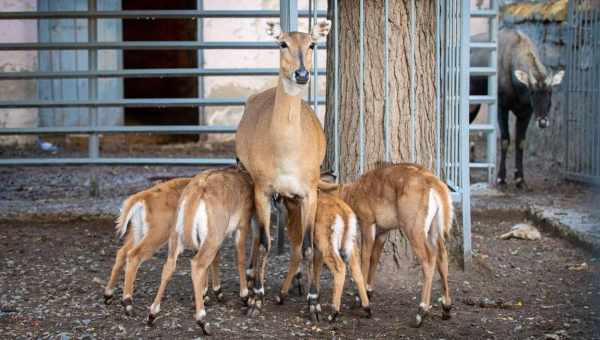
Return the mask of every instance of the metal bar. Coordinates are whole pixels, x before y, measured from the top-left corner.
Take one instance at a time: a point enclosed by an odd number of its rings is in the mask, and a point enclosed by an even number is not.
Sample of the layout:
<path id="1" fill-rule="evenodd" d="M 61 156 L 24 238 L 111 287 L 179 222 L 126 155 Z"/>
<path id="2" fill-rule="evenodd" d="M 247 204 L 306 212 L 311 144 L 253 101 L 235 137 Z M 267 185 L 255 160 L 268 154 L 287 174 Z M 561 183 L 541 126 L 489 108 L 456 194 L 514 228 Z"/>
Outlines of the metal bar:
<path id="1" fill-rule="evenodd" d="M 440 71 L 441 55 L 440 38 L 441 13 L 440 6 L 440 0 L 435 1 L 436 18 L 435 45 L 436 52 L 435 61 L 435 94 L 436 98 L 435 103 L 435 161 L 434 170 L 436 176 L 441 177 L 440 164 L 441 160 L 440 149 L 441 149 L 440 142 L 441 108 L 440 77 L 441 79 Z M 387 8 L 387 0 L 386 1 L 386 10 Z M 386 18 L 386 25 L 387 23 L 387 16 Z M 387 36 L 387 30 L 386 32 L 386 38 Z"/>
<path id="2" fill-rule="evenodd" d="M 190 77 L 229 76 L 278 76 L 279 69 L 269 68 L 226 68 L 222 69 L 212 68 L 207 69 L 203 68 L 181 68 L 179 69 L 133 69 L 111 70 L 81 71 L 51 72 L 38 72 L 34 71 L 28 72 L 0 72 L 0 80 L 46 79 L 53 79 L 58 78 L 62 79 L 95 77 L 100 78 L 135 77 Z M 325 75 L 327 71 L 323 68 L 319 68 L 316 72 L 320 75 Z"/>
<path id="3" fill-rule="evenodd" d="M 391 159 L 390 130 L 389 101 L 389 31 L 389 0 L 384 0 L 384 13 L 383 17 L 384 23 L 384 84 L 384 152 L 384 160 L 388 163 Z"/>
<path id="4" fill-rule="evenodd" d="M 566 86 L 567 94 L 565 100 L 566 112 L 564 116 L 563 124 L 565 127 L 565 132 L 564 134 L 565 138 L 564 142 L 565 148 L 565 162 L 563 170 L 565 173 L 570 170 L 570 161 L 569 152 L 570 146 L 569 139 L 571 122 L 570 124 L 571 106 L 571 90 L 572 88 L 571 81 L 573 65 L 573 19 L 574 1 L 568 1 L 567 36 L 566 40 L 567 52 Z"/>
<path id="5" fill-rule="evenodd" d="M 94 12 L 80 11 L 34 11 L 12 12 L 0 12 L 0 20 L 22 20 L 45 19 L 87 18 L 105 19 L 110 18 L 146 19 L 148 20 L 164 18 L 280 18 L 280 11 L 274 10 L 128 10 L 126 11 L 98 11 Z M 299 17 L 309 17 L 308 11 L 297 11 Z M 317 17 L 326 17 L 327 11 L 317 11 Z M 296 0 L 291 1 L 296 2 Z"/>
<path id="6" fill-rule="evenodd" d="M 0 128 L 0 135 L 8 135 L 47 134 L 88 134 L 95 133 L 99 134 L 114 133 L 148 133 L 179 134 L 214 133 L 235 133 L 237 127 L 233 126 L 201 125 L 191 125 L 147 126 L 142 125 L 140 126 L 96 126 L 74 127 L 45 127 L 23 128 Z"/>
<path id="7" fill-rule="evenodd" d="M 497 133 L 495 128 L 497 124 L 498 98 L 497 93 L 497 48 L 490 51 L 490 68 L 494 71 L 488 79 L 488 83 L 489 95 L 495 98 L 495 101 L 488 106 L 488 122 L 493 128 L 490 133 L 487 134 L 487 162 L 492 165 L 488 169 L 488 184 L 493 185 L 496 181 L 496 170 L 495 165 L 497 157 L 496 153 L 497 151 Z M 498 19 L 495 15 L 489 18 L 489 32 L 490 41 L 497 44 L 498 23 Z M 492 2 L 491 7 L 493 12 L 497 14 L 498 8 L 498 0 L 491 0 Z"/>
<path id="8" fill-rule="evenodd" d="M 95 159 L 99 157 L 99 138 L 97 134 L 93 133 L 89 136 L 88 149 L 88 154 L 91 159 Z M 88 42 L 93 43 L 97 41 L 97 19 L 92 17 L 87 20 L 88 36 Z M 88 80 L 88 99 L 91 101 L 95 101 L 99 95 L 97 90 L 98 86 L 97 78 L 91 76 Z M 90 49 L 88 52 L 88 69 L 93 72 L 97 69 L 98 64 L 97 55 L 98 50 Z M 92 105 L 89 109 L 89 123 L 91 127 L 98 126 L 97 107 Z M 88 12 L 96 12 L 97 8 L 96 0 L 88 0 Z"/>
<path id="9" fill-rule="evenodd" d="M 211 41 L 207 42 L 187 41 L 122 41 L 118 42 L 100 42 L 86 43 L 66 42 L 44 43 L 0 43 L 0 51 L 15 50 L 66 50 L 97 49 L 120 49 L 143 50 L 176 49 L 278 49 L 279 47 L 275 42 L 265 41 Z M 322 48 L 326 46 L 322 42 L 315 45 Z"/>
<path id="10" fill-rule="evenodd" d="M 339 181 L 340 177 L 340 162 L 339 129 L 338 125 L 339 123 L 339 95 L 340 97 L 339 88 L 339 13 L 338 0 L 334 0 L 334 32 L 335 36 L 334 43 L 334 65 L 333 69 L 334 75 L 334 173 L 336 177 L 336 181 Z"/>
<path id="11" fill-rule="evenodd" d="M 12 108 L 73 107 L 116 107 L 120 106 L 125 107 L 184 107 L 204 105 L 207 106 L 241 106 L 245 104 L 246 98 L 206 98 L 202 99 L 194 98 L 153 98 L 151 99 L 128 99 L 106 100 L 73 100 L 41 101 L 37 100 L 31 101 L 27 100 L 19 101 L 0 101 L 0 109 Z M 325 103 L 325 97 L 319 97 L 318 103 Z"/>
<path id="12" fill-rule="evenodd" d="M 416 163 L 416 64 L 416 53 L 415 49 L 416 39 L 416 9 L 415 0 L 411 0 L 410 3 L 410 56 L 409 60 L 410 76 L 410 90 L 409 94 L 410 98 L 410 124 L 411 128 L 410 133 L 410 152 L 411 162 Z"/>
<path id="13" fill-rule="evenodd" d="M 24 158 L 0 159 L 0 166 L 17 165 L 23 166 L 56 165 L 86 165 L 90 164 L 103 165 L 159 165 L 163 164 L 168 165 L 231 165 L 236 164 L 235 158 L 106 158 L 102 157 L 100 158 L 47 158 L 43 159 L 37 158 Z"/>
<path id="14" fill-rule="evenodd" d="M 365 142 L 364 99 L 364 66 L 365 61 L 364 40 L 364 0 L 360 0 L 359 5 L 360 6 L 359 13 L 359 166 L 358 171 L 359 169 L 358 177 L 364 173 L 365 154 Z"/>
<path id="15" fill-rule="evenodd" d="M 442 13 L 443 33 L 444 35 L 443 42 L 440 43 L 443 53 L 441 72 L 443 75 L 442 89 L 443 87 L 443 106 L 442 110 L 444 117 L 443 127 L 444 135 L 444 145 L 443 176 L 447 183 L 450 177 L 448 164 L 449 165 L 450 160 L 449 137 L 449 111 L 448 113 L 449 101 L 448 91 L 449 89 L 449 61 L 450 51 L 448 21 L 448 4 L 446 1 L 442 7 Z"/>
<path id="16" fill-rule="evenodd" d="M 297 31 L 298 18 L 298 14 L 297 10 L 298 6 L 296 0 L 280 0 L 280 5 L 281 27 L 284 32 L 292 32 Z M 277 227 L 277 254 L 284 254 L 285 238 L 285 227 L 279 213 L 277 213 L 276 225 Z M 310 98 L 310 92 L 309 95 Z"/>
<path id="17" fill-rule="evenodd" d="M 318 59 L 318 46 L 315 46 L 313 53 L 313 80 L 310 85 L 312 86 L 313 94 L 312 92 L 313 106 L 314 112 L 318 115 L 318 106 L 317 102 L 318 88 L 319 84 L 318 83 L 317 69 Z M 309 3 L 312 3 L 312 8 L 311 8 L 313 15 L 312 19 L 313 25 L 317 24 L 317 16 L 316 14 L 318 2 L 317 0 L 310 0 Z M 309 30 L 312 30 L 312 25 L 309 25 Z"/>
<path id="18" fill-rule="evenodd" d="M 469 46 L 470 0 L 462 0 L 461 17 L 461 46 L 461 52 L 460 61 L 461 69 L 466 71 L 460 73 L 461 80 L 460 83 L 460 109 L 461 143 L 460 148 L 462 207 L 463 233 L 463 249 L 464 253 L 463 260 L 465 269 L 471 268 L 471 255 L 472 250 L 471 241 L 471 224 L 470 201 L 470 190 L 469 169 L 468 165 L 469 159 L 469 132 L 468 128 L 469 120 L 469 103 L 467 99 L 469 92 L 469 76 L 468 74 L 470 50 Z"/>
<path id="19" fill-rule="evenodd" d="M 195 75 L 198 87 L 197 92 L 197 98 L 202 99 L 205 97 L 205 77 L 199 74 Z M 196 41 L 200 42 L 204 42 L 204 18 L 200 17 L 196 21 Z M 198 125 L 206 125 L 208 120 L 205 107 L 201 106 L 198 109 Z M 196 67 L 200 69 L 205 69 L 205 52 L 202 48 L 197 51 L 197 62 Z M 204 0 L 196 0 L 196 10 L 204 10 Z"/>
<path id="20" fill-rule="evenodd" d="M 297 0 L 280 0 L 280 10 L 273 12 L 277 12 L 280 19 L 280 24 L 283 31 L 288 32 L 292 32 L 297 31 L 298 23 L 298 17 L 300 12 L 302 12 L 306 18 L 311 16 L 309 11 L 298 11 Z"/>

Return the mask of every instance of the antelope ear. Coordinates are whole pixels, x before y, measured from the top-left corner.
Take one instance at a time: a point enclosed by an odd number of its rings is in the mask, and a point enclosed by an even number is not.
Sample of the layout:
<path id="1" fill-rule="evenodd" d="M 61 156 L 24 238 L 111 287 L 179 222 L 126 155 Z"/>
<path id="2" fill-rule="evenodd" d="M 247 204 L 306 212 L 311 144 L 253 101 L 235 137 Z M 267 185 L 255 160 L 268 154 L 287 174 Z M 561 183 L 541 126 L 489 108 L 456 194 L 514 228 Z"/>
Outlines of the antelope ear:
<path id="1" fill-rule="evenodd" d="M 550 86 L 555 86 L 559 85 L 562 81 L 564 74 L 564 70 L 561 70 L 554 74 L 549 77 L 548 82 Z"/>
<path id="2" fill-rule="evenodd" d="M 526 86 L 529 87 L 530 84 L 528 74 L 525 72 L 520 70 L 516 70 L 515 72 L 514 70 L 514 74 L 517 80 L 518 80 Z"/>
<path id="3" fill-rule="evenodd" d="M 313 27 L 311 31 L 311 37 L 314 42 L 316 42 L 321 38 L 325 38 L 328 34 L 330 30 L 331 26 L 331 22 L 330 20 L 326 20 L 320 22 L 313 26 Z"/>
<path id="4" fill-rule="evenodd" d="M 276 39 L 279 39 L 281 35 L 281 27 L 279 23 L 275 22 L 268 22 L 267 25 L 267 29 L 266 31 L 268 35 Z"/>

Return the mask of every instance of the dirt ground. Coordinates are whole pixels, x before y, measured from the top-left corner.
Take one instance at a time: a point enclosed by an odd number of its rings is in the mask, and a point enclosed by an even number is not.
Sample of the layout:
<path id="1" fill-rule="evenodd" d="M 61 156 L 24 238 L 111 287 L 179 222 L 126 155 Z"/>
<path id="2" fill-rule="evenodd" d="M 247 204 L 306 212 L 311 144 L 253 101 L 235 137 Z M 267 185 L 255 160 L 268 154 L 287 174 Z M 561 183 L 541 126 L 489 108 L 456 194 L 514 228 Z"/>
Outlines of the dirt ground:
<path id="1" fill-rule="evenodd" d="M 294 292 L 284 306 L 275 305 L 274 299 L 286 269 L 287 255 L 272 255 L 269 267 L 266 310 L 256 319 L 248 319 L 238 297 L 238 287 L 231 239 L 227 241 L 222 252 L 222 275 L 226 301 L 221 303 L 212 298 L 207 306 L 208 318 L 216 338 L 282 338 L 303 337 L 340 338 L 430 338 L 517 339 L 552 337 L 556 339 L 600 339 L 600 272 L 599 259 L 571 246 L 568 242 L 545 235 L 540 241 L 498 240 L 497 236 L 526 218 L 520 214 L 492 213 L 474 214 L 473 236 L 474 264 L 471 271 L 465 273 L 455 264 L 451 265 L 450 284 L 454 305 L 451 320 L 441 321 L 441 307 L 435 302 L 431 315 L 419 330 L 408 327 L 418 305 L 420 270 L 409 255 L 400 269 L 385 259 L 380 269 L 372 301 L 373 319 L 364 318 L 361 309 L 351 309 L 352 296 L 344 294 L 342 316 L 334 325 L 322 320 L 317 326 L 308 322 L 305 299 Z M 158 286 L 161 267 L 166 255 L 164 249 L 140 268 L 134 298 L 135 316 L 126 316 L 118 300 L 107 306 L 102 301 L 103 285 L 109 273 L 119 241 L 114 237 L 112 220 L 79 220 L 66 221 L 0 220 L 0 338 L 195 338 L 202 334 L 193 321 L 192 289 L 187 251 L 180 259 L 178 269 L 169 287 L 158 319 L 152 328 L 144 325 L 148 307 Z M 324 270 L 322 302 L 330 301 L 330 275 Z M 433 296 L 439 296 L 439 284 L 436 277 Z M 579 271 L 569 268 L 586 263 L 588 267 Z M 347 282 L 346 292 L 350 292 L 351 283 Z"/>

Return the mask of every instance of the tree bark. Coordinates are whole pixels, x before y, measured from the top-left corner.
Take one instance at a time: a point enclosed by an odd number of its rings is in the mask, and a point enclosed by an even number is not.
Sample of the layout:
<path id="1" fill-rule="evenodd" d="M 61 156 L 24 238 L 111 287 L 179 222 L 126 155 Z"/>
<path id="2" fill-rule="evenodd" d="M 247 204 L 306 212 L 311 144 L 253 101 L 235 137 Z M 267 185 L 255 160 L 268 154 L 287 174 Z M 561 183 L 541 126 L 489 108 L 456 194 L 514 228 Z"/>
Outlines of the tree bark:
<path id="1" fill-rule="evenodd" d="M 342 182 L 356 179 L 359 174 L 359 66 L 359 1 L 338 1 L 339 11 L 339 92 L 339 110 L 340 178 Z M 410 0 L 389 0 L 389 99 L 391 162 L 411 161 L 410 74 Z M 383 0 L 364 1 L 364 39 L 365 63 L 364 67 L 365 171 L 373 168 L 378 161 L 384 160 L 384 7 Z M 435 154 L 435 1 L 416 0 L 415 72 L 416 86 L 415 134 L 416 162 L 433 170 Z M 324 166 L 328 170 L 334 169 L 334 71 L 329 71 L 327 77 L 327 114 L 325 120 L 325 127 L 328 143 L 328 151 Z M 335 70 L 333 42 L 336 37 L 328 40 L 328 51 L 327 70 Z M 333 1 L 329 0 L 329 16 L 333 23 Z"/>

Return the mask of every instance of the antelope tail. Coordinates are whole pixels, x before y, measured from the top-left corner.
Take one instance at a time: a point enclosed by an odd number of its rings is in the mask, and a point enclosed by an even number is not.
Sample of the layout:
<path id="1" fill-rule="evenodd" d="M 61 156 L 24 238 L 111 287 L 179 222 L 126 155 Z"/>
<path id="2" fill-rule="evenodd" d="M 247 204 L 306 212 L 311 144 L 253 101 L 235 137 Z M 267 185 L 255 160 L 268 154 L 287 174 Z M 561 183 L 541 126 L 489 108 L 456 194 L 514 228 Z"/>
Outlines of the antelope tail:
<path id="1" fill-rule="evenodd" d="M 137 220 L 134 223 L 139 225 L 135 227 L 144 229 L 145 221 L 145 210 L 144 201 L 140 198 L 133 195 L 126 199 L 123 203 L 120 214 L 117 219 L 115 228 L 118 235 L 121 239 L 127 232 L 128 226 L 133 219 Z M 141 239 L 144 235 L 138 235 L 142 237 L 135 237 Z M 143 230 L 141 234 L 144 234 Z"/>
<path id="2" fill-rule="evenodd" d="M 449 190 L 442 183 L 431 188 L 429 193 L 427 213 L 425 221 L 425 231 L 430 244 L 434 248 L 439 238 L 443 242 L 447 238 L 451 228 L 454 216 L 452 201 Z"/>

